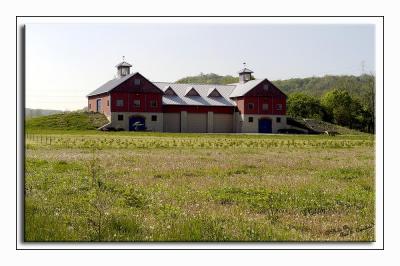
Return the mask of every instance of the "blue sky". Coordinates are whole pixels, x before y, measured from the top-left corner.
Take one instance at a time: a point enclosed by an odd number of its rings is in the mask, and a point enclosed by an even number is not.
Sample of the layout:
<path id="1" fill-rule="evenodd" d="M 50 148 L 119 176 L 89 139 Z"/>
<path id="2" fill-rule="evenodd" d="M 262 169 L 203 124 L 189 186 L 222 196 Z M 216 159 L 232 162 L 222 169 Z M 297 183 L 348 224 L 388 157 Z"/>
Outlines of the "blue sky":
<path id="1" fill-rule="evenodd" d="M 68 110 L 80 109 L 87 105 L 85 95 L 112 78 L 116 73 L 115 65 L 119 63 L 124 55 L 127 61 L 133 65 L 132 71 L 138 71 L 152 81 L 173 81 L 186 76 L 212 72 L 222 75 L 236 75 L 243 62 L 247 62 L 247 67 L 253 70 L 256 78 L 267 78 L 272 80 L 314 76 L 349 74 L 360 75 L 363 61 L 365 72 L 375 72 L 375 31 L 373 25 L 360 24 L 354 25 L 340 24 L 183 24 L 71 24 L 28 24 L 26 28 L 26 107 L 33 108 Z"/>

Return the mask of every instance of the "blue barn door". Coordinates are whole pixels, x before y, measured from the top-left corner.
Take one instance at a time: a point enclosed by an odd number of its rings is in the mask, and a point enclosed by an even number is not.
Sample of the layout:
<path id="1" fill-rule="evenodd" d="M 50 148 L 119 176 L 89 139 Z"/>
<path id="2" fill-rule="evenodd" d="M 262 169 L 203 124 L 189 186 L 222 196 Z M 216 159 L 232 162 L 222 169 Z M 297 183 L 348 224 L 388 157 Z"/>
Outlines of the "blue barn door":
<path id="1" fill-rule="evenodd" d="M 146 129 L 145 124 L 145 119 L 144 117 L 136 116 L 131 116 L 129 120 L 129 131 L 142 131 Z"/>
<path id="2" fill-rule="evenodd" d="M 272 120 L 268 119 L 259 119 L 258 124 L 259 129 L 259 133 L 272 133 Z"/>

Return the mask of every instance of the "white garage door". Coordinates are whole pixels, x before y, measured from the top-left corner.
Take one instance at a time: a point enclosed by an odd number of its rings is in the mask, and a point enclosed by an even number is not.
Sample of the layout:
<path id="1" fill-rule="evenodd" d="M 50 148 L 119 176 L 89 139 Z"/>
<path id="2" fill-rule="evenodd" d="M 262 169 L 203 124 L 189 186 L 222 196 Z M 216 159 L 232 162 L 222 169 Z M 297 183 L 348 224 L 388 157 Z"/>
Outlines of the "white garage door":
<path id="1" fill-rule="evenodd" d="M 180 118 L 180 113 L 164 113 L 163 119 L 164 123 L 164 131 L 167 132 L 180 132 L 180 122 L 181 116 Z"/>
<path id="2" fill-rule="evenodd" d="M 188 113 L 187 116 L 187 128 L 188 132 L 197 133 L 206 133 L 207 131 L 207 113 Z"/>
<path id="3" fill-rule="evenodd" d="M 214 112 L 213 119 L 213 129 L 215 133 L 228 133 L 233 132 L 233 115 L 231 114 L 215 114 Z"/>

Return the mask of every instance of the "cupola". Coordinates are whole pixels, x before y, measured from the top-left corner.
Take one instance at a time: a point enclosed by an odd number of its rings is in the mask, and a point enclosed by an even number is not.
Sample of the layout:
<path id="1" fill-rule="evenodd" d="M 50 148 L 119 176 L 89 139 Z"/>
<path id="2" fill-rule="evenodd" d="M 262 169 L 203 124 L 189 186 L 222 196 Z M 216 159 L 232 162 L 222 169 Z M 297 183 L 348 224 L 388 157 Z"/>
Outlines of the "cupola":
<path id="1" fill-rule="evenodd" d="M 252 79 L 252 75 L 250 75 L 254 72 L 253 71 L 247 68 L 246 67 L 246 63 L 243 63 L 244 67 L 243 69 L 238 72 L 239 74 L 239 82 L 241 83 L 245 83 L 250 80 Z"/>
<path id="2" fill-rule="evenodd" d="M 118 78 L 120 78 L 130 74 L 130 68 L 133 66 L 125 61 L 125 56 L 123 56 L 123 61 L 116 66 L 117 70 L 117 74 Z"/>

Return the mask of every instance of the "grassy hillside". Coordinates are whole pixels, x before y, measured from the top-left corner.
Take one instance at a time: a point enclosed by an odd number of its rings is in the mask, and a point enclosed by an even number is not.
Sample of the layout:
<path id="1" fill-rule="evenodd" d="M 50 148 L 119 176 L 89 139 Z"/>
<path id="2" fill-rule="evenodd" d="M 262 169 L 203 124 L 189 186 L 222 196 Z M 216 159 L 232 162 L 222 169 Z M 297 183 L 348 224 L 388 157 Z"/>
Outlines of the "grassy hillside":
<path id="1" fill-rule="evenodd" d="M 96 113 L 82 112 L 69 112 L 67 113 L 55 114 L 51 115 L 32 118 L 26 120 L 26 130 L 45 130 L 49 129 L 72 130 L 92 130 L 96 129 L 109 122 L 103 114 Z"/>
<path id="2" fill-rule="evenodd" d="M 371 75 L 353 76 L 345 76 L 347 75 L 339 76 L 327 75 L 323 77 L 298 78 L 285 80 L 280 80 L 272 81 L 275 85 L 287 94 L 298 93 L 296 92 L 305 93 L 313 96 L 320 97 L 325 93 L 330 90 L 336 88 L 341 88 L 347 90 L 351 95 L 355 96 L 359 96 L 364 95 L 370 91 L 371 86 L 374 87 L 375 78 Z"/>
<path id="3" fill-rule="evenodd" d="M 318 133 L 324 133 L 325 131 L 336 132 L 342 135 L 354 135 L 367 134 L 360 131 L 341 126 L 323 121 L 318 120 L 314 119 L 291 118 L 288 118 L 288 124 L 290 124 L 296 126 L 300 126 L 297 124 L 301 124 L 300 128 L 305 128 Z"/>

